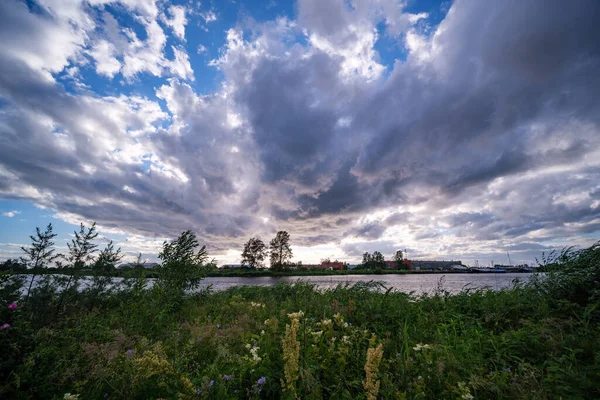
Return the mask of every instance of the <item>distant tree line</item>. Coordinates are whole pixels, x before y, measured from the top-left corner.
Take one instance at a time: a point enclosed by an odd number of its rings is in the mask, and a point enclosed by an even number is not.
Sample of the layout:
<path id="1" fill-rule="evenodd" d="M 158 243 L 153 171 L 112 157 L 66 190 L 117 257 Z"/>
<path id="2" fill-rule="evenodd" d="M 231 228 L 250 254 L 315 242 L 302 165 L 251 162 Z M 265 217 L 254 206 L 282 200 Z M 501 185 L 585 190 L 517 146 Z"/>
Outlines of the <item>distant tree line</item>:
<path id="1" fill-rule="evenodd" d="M 50 270 L 90 271 L 95 275 L 115 275 L 117 266 L 124 256 L 121 249 L 111 241 L 100 251 L 95 241 L 98 236 L 96 222 L 87 227 L 81 222 L 79 231 L 74 231 L 74 238 L 67 244 L 68 252 L 64 254 L 55 253 L 55 235 L 51 223 L 43 231 L 38 227 L 35 234 L 30 236 L 31 246 L 21 248 L 24 255 L 17 260 L 9 259 L 0 266 L 0 270 L 15 272 L 23 272 L 29 269 L 32 274 L 30 287 L 37 274 Z M 152 271 L 168 280 L 185 277 L 190 281 L 195 280 L 203 273 L 217 268 L 215 261 L 209 259 L 205 245 L 199 248 L 199 243 L 194 233 L 188 229 L 172 242 L 165 241 L 158 257 L 162 262 Z M 301 262 L 294 265 L 291 261 L 293 254 L 290 244 L 290 234 L 286 231 L 278 231 L 268 246 L 258 237 L 252 237 L 244 245 L 241 257 L 242 265 L 253 269 L 265 267 L 265 260 L 269 260 L 271 270 L 281 271 L 292 267 L 304 269 Z M 372 253 L 364 252 L 362 263 L 357 268 L 374 270 L 387 268 L 385 258 L 378 250 Z M 135 262 L 128 264 L 125 268 L 143 271 L 145 267 L 141 252 Z M 394 258 L 396 269 L 408 269 L 403 259 L 403 251 L 397 251 Z M 332 263 L 327 258 L 321 264 L 340 264 L 337 260 Z M 347 269 L 349 264 L 343 263 L 343 269 Z M 185 285 L 179 282 L 180 289 Z"/>

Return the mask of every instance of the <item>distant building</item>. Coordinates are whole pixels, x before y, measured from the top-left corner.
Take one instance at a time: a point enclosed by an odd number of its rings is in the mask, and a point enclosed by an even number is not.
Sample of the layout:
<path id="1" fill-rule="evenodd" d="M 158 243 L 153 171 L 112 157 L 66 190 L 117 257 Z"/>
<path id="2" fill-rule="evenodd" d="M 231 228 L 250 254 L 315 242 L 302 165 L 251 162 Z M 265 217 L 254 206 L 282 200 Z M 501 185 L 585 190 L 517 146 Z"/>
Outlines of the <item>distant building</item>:
<path id="1" fill-rule="evenodd" d="M 452 270 L 456 266 L 462 266 L 462 261 L 438 261 L 416 260 L 410 260 L 411 265 L 410 269 L 419 270 Z"/>
<path id="2" fill-rule="evenodd" d="M 319 269 L 334 270 L 342 270 L 344 266 L 344 263 L 339 261 L 332 261 L 326 260 L 321 263 L 321 268 Z"/>
<path id="3" fill-rule="evenodd" d="M 227 265 L 223 265 L 222 268 L 228 269 L 241 268 L 245 268 L 246 266 L 247 265 L 239 264 L 225 264 Z"/>

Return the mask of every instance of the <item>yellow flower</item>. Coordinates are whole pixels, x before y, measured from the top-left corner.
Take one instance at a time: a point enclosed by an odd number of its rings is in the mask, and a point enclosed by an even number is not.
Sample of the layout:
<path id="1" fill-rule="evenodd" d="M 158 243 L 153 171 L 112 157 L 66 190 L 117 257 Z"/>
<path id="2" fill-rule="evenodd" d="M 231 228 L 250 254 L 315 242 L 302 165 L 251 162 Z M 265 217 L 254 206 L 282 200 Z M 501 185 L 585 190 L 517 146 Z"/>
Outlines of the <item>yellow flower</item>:
<path id="1" fill-rule="evenodd" d="M 301 318 L 305 315 L 304 314 L 302 311 L 298 311 L 298 312 L 288 314 L 288 317 L 293 320 L 296 319 L 296 320 Z"/>
<path id="2" fill-rule="evenodd" d="M 369 348 L 367 351 L 367 358 L 366 363 L 364 368 L 366 373 L 366 378 L 363 382 L 363 386 L 367 394 L 367 400 L 375 400 L 377 396 L 380 386 L 380 381 L 376 379 L 378 372 L 380 363 L 382 358 L 383 352 L 382 344 L 380 344 L 375 348 Z"/>
<path id="3" fill-rule="evenodd" d="M 286 324 L 286 329 L 284 338 L 282 340 L 283 355 L 284 363 L 284 370 L 285 382 L 282 378 L 281 383 L 284 392 L 289 391 L 296 398 L 295 388 L 296 382 L 298 378 L 300 343 L 297 339 L 297 335 L 299 328 L 299 319 L 303 314 L 300 310 L 300 312 L 287 315 L 291 318 L 291 325 Z"/>

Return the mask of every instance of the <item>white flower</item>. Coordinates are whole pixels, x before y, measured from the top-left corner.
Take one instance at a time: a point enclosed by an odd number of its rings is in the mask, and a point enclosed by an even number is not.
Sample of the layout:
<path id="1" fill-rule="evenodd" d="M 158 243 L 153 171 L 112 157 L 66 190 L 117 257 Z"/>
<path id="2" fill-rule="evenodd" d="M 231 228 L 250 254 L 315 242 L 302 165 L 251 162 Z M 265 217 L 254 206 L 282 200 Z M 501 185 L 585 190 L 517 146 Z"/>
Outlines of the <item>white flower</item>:
<path id="1" fill-rule="evenodd" d="M 423 344 L 425 345 L 418 343 L 414 348 L 413 346 L 413 350 L 418 351 L 420 351 L 425 349 L 429 349 L 432 347 L 428 344 Z"/>
<path id="2" fill-rule="evenodd" d="M 261 330 L 260 334 L 261 336 L 265 334 L 265 331 L 263 330 Z"/>

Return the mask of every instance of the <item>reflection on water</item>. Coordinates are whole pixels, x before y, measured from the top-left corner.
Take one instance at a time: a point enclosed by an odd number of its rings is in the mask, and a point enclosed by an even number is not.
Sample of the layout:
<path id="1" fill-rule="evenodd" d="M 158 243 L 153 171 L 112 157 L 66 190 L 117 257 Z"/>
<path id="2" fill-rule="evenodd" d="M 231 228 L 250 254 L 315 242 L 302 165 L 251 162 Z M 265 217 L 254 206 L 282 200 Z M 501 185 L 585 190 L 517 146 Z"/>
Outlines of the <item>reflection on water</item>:
<path id="1" fill-rule="evenodd" d="M 210 286 L 212 291 L 221 291 L 236 286 L 244 285 L 253 286 L 271 286 L 281 282 L 295 283 L 299 281 L 313 283 L 319 288 L 325 289 L 334 287 L 338 284 L 375 281 L 382 282 L 385 287 L 407 293 L 414 292 L 415 294 L 432 293 L 440 286 L 448 292 L 455 293 L 465 289 L 487 289 L 496 290 L 510 287 L 516 279 L 527 283 L 535 274 L 511 273 L 465 274 L 454 273 L 450 274 L 415 274 L 393 275 L 366 275 L 320 276 L 259 277 L 209 277 L 202 280 L 201 288 L 204 289 Z M 83 288 L 91 284 L 91 278 L 81 278 L 78 287 Z M 112 282 L 116 284 L 121 282 L 124 278 L 113 278 Z M 146 287 L 152 287 L 153 279 L 149 279 Z M 36 276 L 36 284 L 42 277 Z M 27 282 L 32 276 L 26 276 Z"/>
<path id="2" fill-rule="evenodd" d="M 466 288 L 477 289 L 485 288 L 495 290 L 510 287 L 515 279 L 525 282 L 530 280 L 534 274 L 510 273 L 497 274 L 493 273 L 485 274 L 453 274 L 416 274 L 394 275 L 361 275 L 329 276 L 309 276 L 269 277 L 210 277 L 202 281 L 204 288 L 212 284 L 212 289 L 217 291 L 240 285 L 261 285 L 266 286 L 273 285 L 279 282 L 287 282 L 291 283 L 299 281 L 312 283 L 321 288 L 331 288 L 346 282 L 351 284 L 355 282 L 381 281 L 386 287 L 407 293 L 412 292 L 416 294 L 433 293 L 440 283 L 447 292 L 456 293 Z"/>

